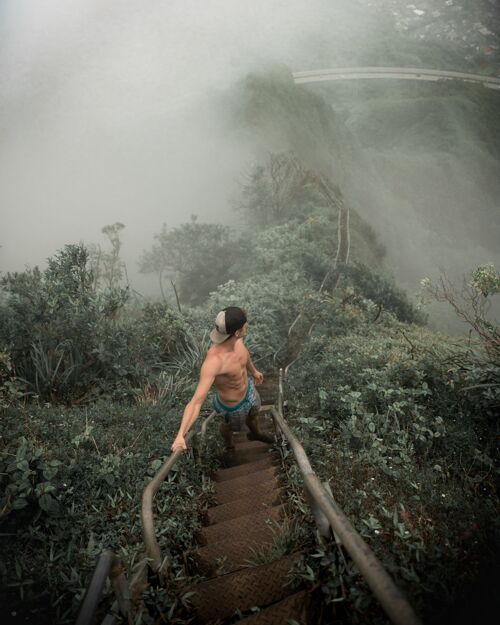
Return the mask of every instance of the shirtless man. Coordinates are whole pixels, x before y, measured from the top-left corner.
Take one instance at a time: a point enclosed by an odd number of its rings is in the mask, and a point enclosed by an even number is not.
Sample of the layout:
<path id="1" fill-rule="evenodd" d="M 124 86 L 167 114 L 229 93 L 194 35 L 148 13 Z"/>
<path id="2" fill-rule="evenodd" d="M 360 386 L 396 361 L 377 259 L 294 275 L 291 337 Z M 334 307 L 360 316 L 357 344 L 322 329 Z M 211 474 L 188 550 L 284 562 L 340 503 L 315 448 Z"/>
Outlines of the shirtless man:
<path id="1" fill-rule="evenodd" d="M 258 385 L 263 383 L 263 374 L 256 369 L 244 344 L 243 339 L 247 332 L 248 324 L 245 312 L 239 307 L 228 307 L 217 314 L 215 326 L 210 335 L 213 344 L 209 349 L 201 368 L 199 383 L 191 400 L 185 408 L 178 433 L 171 447 L 173 452 L 179 449 L 186 450 L 185 436 L 198 417 L 202 405 L 213 383 L 216 390 L 213 400 L 213 406 L 217 413 L 225 419 L 218 425 L 227 449 L 234 448 L 232 438 L 234 429 L 239 431 L 239 425 L 243 417 L 250 431 L 246 436 L 251 440 L 258 440 L 269 443 L 275 442 L 273 438 L 260 432 L 258 426 L 258 413 L 261 403 L 254 384 Z"/>

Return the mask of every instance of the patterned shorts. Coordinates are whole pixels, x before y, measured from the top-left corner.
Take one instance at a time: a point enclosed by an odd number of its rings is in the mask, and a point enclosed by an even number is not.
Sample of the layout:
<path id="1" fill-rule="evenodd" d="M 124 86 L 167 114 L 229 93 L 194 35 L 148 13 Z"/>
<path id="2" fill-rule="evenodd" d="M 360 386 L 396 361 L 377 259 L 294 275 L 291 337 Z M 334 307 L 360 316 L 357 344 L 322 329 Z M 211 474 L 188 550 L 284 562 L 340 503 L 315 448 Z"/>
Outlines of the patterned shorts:
<path id="1" fill-rule="evenodd" d="M 214 395 L 212 405 L 218 416 L 222 416 L 226 424 L 230 425 L 232 430 L 236 432 L 240 431 L 243 423 L 250 412 L 258 412 L 261 406 L 261 400 L 252 379 L 248 377 L 248 385 L 245 397 L 236 405 L 229 407 L 221 403 L 216 392 Z"/>

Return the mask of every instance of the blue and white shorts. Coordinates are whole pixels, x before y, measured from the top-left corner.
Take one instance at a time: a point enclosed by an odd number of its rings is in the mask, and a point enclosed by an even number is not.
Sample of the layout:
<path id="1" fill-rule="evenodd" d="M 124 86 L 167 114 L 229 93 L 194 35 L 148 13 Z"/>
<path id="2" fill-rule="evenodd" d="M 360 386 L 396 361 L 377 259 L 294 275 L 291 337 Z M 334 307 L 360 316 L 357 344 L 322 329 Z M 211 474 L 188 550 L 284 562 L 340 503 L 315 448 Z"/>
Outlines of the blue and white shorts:
<path id="1" fill-rule="evenodd" d="M 214 395 L 212 405 L 218 416 L 222 416 L 226 424 L 231 426 L 232 431 L 239 432 L 243 423 L 250 412 L 258 412 L 261 406 L 261 400 L 252 379 L 249 376 L 247 391 L 245 397 L 236 405 L 229 407 L 221 403 L 216 392 Z"/>

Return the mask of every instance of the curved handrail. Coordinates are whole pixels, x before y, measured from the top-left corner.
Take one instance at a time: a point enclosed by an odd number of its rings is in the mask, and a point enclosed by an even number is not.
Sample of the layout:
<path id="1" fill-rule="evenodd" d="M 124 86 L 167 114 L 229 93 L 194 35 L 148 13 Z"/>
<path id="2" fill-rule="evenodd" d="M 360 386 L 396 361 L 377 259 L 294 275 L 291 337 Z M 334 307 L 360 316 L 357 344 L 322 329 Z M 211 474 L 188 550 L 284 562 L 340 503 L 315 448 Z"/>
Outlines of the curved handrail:
<path id="1" fill-rule="evenodd" d="M 272 406 L 270 411 L 274 421 L 290 444 L 303 478 L 307 490 L 328 520 L 334 532 L 339 538 L 392 622 L 396 625 L 421 625 L 420 621 L 409 603 L 376 556 L 350 522 L 342 510 L 326 490 L 314 472 L 304 449 L 286 423 L 282 415 Z M 282 406 L 282 375 L 280 370 L 280 381 L 278 403 Z"/>
<path id="2" fill-rule="evenodd" d="M 292 77 L 296 84 L 337 80 L 389 78 L 433 81 L 446 80 L 460 80 L 466 82 L 479 83 L 488 88 L 500 89 L 500 78 L 481 74 L 420 68 L 384 67 L 344 67 L 293 72 Z"/>
<path id="3" fill-rule="evenodd" d="M 168 564 L 168 556 L 164 560 L 161 553 L 155 533 L 152 504 L 155 496 L 162 483 L 177 460 L 184 452 L 179 449 L 173 453 L 169 457 L 143 491 L 141 513 L 143 536 L 147 555 L 150 560 L 150 565 L 155 572 L 162 575 Z M 203 440 L 208 422 L 216 415 L 214 410 L 203 422 L 201 428 L 201 435 Z M 185 436 L 186 443 L 190 442 L 194 435 L 193 430 Z"/>

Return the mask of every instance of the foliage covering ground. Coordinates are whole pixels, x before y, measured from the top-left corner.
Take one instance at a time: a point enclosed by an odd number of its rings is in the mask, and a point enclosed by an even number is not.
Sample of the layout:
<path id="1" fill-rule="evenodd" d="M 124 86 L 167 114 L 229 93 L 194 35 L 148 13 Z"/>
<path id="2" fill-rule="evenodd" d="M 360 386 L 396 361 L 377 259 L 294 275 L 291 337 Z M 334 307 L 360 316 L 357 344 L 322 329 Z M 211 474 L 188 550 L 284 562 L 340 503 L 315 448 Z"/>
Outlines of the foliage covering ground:
<path id="1" fill-rule="evenodd" d="M 244 115 L 250 124 L 288 108 L 288 133 L 294 133 L 293 115 L 309 119 L 300 132 L 308 134 L 303 154 L 277 153 L 255 167 L 243 194 L 241 209 L 251 228 L 240 237 L 217 225 L 207 229 L 195 220 L 171 232 L 164 230 L 140 264 L 179 285 L 178 300 L 163 293 L 163 303 L 140 303 L 127 285 L 119 256 L 121 223 L 106 228 L 113 250 L 108 254 L 71 244 L 55 254 L 44 271 L 36 269 L 2 277 L 0 308 L 0 496 L 2 601 L 8 614 L 18 611 L 34 623 L 67 623 L 73 621 L 99 551 L 109 547 L 120 553 L 130 571 L 141 556 L 140 492 L 166 455 L 179 423 L 180 409 L 192 393 L 216 311 L 231 304 L 246 308 L 251 323 L 247 342 L 257 367 L 267 374 L 293 361 L 286 383 L 287 415 L 322 480 L 330 482 L 334 496 L 426 621 L 436 623 L 449 617 L 465 592 L 479 583 L 498 553 L 497 440 L 500 379 L 498 327 L 486 318 L 485 302 L 499 294 L 498 272 L 486 265 L 474 272 L 465 304 L 459 302 L 446 284 L 429 290 L 458 308 L 471 303 L 470 321 L 480 340 L 452 338 L 426 330 L 424 315 L 394 283 L 383 264 L 384 252 L 371 228 L 351 209 L 350 263 L 337 268 L 341 275 L 336 289 L 327 278 L 334 263 L 338 237 L 337 212 L 311 176 L 298 179 L 297 172 L 314 169 L 313 159 L 297 171 L 297 160 L 313 153 L 316 138 L 323 131 L 322 152 L 314 157 L 327 159 L 344 135 L 330 109 L 314 95 L 288 100 L 289 87 L 252 79 Z M 332 544 L 312 546 L 312 520 L 300 495 L 301 481 L 287 451 L 288 484 L 297 515 L 284 549 L 305 548 L 307 557 L 300 575 L 322 591 L 324 623 L 387 622 L 349 560 Z M 161 489 L 156 513 L 164 513 L 160 534 L 161 546 L 172 552 L 174 574 L 183 582 L 183 552 L 192 545 L 210 494 L 197 469 L 185 458 L 183 467 Z M 181 599 L 158 592 L 147 597 L 153 616 L 144 615 L 144 622 L 161 620 L 166 612 L 183 622 L 189 617 Z M 231 263 L 221 268 L 222 278 L 201 269 L 227 253 Z M 206 472 L 215 466 L 221 441 L 211 440 Z M 297 528 L 310 527 L 309 540 Z M 175 255 L 164 255 L 176 242 Z"/>
<path id="2" fill-rule="evenodd" d="M 290 406 L 288 416 L 322 480 L 329 480 L 334 496 L 395 580 L 407 593 L 424 622 L 465 622 L 482 609 L 476 600 L 472 614 L 463 610 L 450 617 L 464 592 L 474 597 L 474 579 L 486 584 L 488 603 L 492 600 L 491 583 L 482 579 L 484 572 L 493 569 L 498 553 L 500 523 L 497 516 L 498 468 L 496 458 L 498 440 L 499 366 L 475 363 L 463 342 L 433 333 L 424 328 L 399 322 L 391 314 L 383 314 L 375 324 L 367 299 L 347 303 L 347 298 L 332 300 L 330 322 L 317 327 L 301 357 L 290 372 L 287 392 Z M 372 598 L 333 547 L 312 564 L 334 616 L 339 610 L 338 600 L 347 600 L 353 622 L 385 622 L 373 606 Z"/>
<path id="3" fill-rule="evenodd" d="M 11 612 L 18 612 L 12 622 L 51 623 L 72 623 L 100 553 L 109 548 L 119 555 L 130 573 L 143 556 L 140 510 L 141 492 L 166 458 L 169 443 L 178 427 L 179 412 L 168 402 L 146 407 L 100 401 L 86 407 L 70 408 L 30 404 L 26 406 L 5 409 L 2 419 L 3 432 L 0 451 L 3 496 L 0 572 L 2 579 L 1 604 Z M 210 499 L 210 488 L 202 485 L 200 469 L 187 457 L 176 466 L 158 494 L 155 514 L 164 517 L 159 543 L 162 550 L 168 549 L 172 556 L 174 576 L 181 574 L 182 554 L 190 546 L 201 523 L 204 508 Z M 209 439 L 210 458 L 214 458 L 217 445 Z"/>

